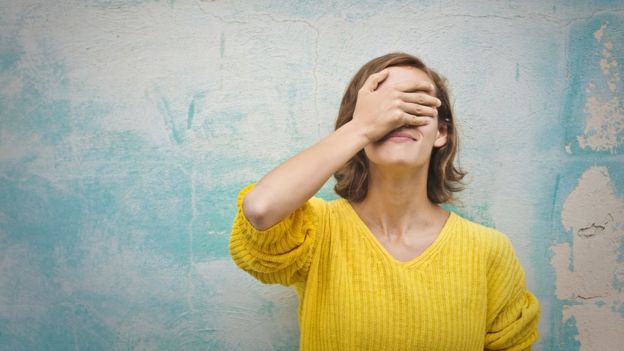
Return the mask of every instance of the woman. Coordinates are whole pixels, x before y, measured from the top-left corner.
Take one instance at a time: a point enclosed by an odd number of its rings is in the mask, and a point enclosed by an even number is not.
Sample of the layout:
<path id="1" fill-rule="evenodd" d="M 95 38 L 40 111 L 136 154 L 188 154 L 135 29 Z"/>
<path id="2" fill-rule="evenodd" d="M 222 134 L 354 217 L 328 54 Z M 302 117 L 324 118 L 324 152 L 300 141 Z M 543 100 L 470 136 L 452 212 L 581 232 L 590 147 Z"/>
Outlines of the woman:
<path id="1" fill-rule="evenodd" d="M 452 164 L 459 145 L 445 82 L 417 58 L 403 53 L 393 53 L 371 60 L 360 69 L 346 88 L 333 134 L 281 164 L 257 182 L 244 188 L 238 198 L 238 212 L 234 220 L 230 242 L 230 253 L 237 265 L 264 283 L 277 283 L 294 287 L 299 297 L 300 350 L 528 350 L 538 337 L 539 303 L 526 287 L 524 272 L 517 259 L 509 239 L 499 231 L 479 225 L 437 206 L 453 199 L 453 192 L 461 190 L 459 182 L 465 174 Z M 337 181 L 335 190 L 342 198 L 328 202 L 313 196 L 333 173 Z"/>

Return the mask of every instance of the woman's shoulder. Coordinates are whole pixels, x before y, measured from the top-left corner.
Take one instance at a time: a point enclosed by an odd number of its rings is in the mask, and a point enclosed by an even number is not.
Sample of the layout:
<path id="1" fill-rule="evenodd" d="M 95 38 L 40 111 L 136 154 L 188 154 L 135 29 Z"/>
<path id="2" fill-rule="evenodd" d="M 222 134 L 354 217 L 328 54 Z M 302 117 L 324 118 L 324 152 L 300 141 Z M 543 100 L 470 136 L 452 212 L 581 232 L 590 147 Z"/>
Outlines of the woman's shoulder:
<path id="1" fill-rule="evenodd" d="M 476 244 L 494 249 L 510 245 L 512 244 L 508 236 L 502 231 L 494 227 L 483 224 L 465 217 L 457 212 L 452 212 L 452 214 L 455 218 L 456 222 L 456 228 L 460 234 Z"/>

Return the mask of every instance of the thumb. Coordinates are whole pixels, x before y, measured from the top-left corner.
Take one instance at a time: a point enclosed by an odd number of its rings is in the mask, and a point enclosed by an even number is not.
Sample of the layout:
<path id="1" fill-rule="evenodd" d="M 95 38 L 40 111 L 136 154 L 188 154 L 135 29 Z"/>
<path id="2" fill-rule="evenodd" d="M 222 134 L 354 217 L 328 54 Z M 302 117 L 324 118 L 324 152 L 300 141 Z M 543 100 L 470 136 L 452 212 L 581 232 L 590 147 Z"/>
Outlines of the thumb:
<path id="1" fill-rule="evenodd" d="M 380 83 L 384 81 L 388 76 L 389 70 L 386 68 L 379 72 L 370 75 L 365 82 L 362 88 L 364 90 L 368 92 L 372 92 L 376 90 Z"/>

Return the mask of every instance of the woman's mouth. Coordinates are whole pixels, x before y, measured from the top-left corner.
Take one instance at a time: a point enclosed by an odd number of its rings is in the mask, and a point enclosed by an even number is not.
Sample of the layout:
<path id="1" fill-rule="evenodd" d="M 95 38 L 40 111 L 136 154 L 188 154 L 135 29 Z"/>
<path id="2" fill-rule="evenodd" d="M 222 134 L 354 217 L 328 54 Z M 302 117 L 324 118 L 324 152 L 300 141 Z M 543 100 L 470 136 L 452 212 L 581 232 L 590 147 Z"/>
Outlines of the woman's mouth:
<path id="1" fill-rule="evenodd" d="M 405 131 L 395 131 L 386 135 L 381 141 L 391 140 L 392 141 L 417 141 L 417 139 L 411 134 Z"/>

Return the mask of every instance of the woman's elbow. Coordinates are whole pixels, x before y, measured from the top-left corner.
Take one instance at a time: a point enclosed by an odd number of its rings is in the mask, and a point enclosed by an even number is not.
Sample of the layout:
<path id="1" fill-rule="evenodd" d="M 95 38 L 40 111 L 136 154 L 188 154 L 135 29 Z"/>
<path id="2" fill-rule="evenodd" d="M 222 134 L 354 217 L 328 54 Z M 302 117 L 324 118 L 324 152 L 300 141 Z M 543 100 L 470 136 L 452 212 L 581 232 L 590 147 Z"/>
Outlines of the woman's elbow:
<path id="1" fill-rule="evenodd" d="M 271 223 L 268 208 L 268 206 L 261 201 L 254 199 L 250 191 L 243 201 L 242 208 L 244 214 L 247 219 L 253 226 L 255 228 L 260 231 L 265 230 L 271 227 L 275 223 Z"/>

